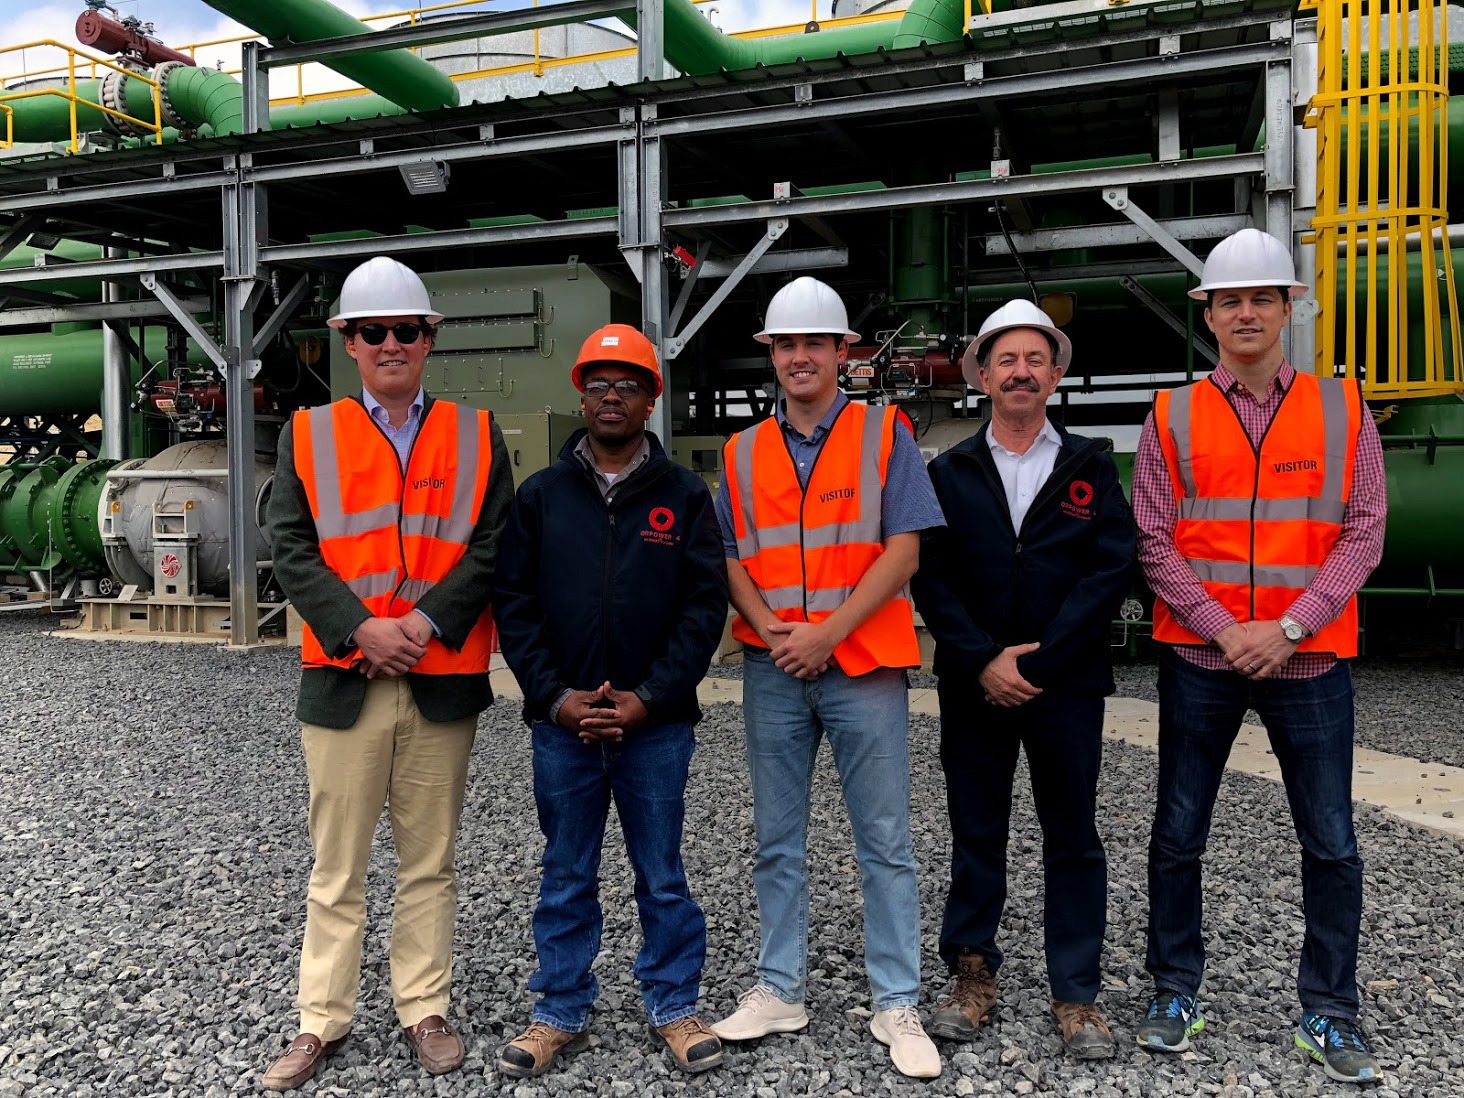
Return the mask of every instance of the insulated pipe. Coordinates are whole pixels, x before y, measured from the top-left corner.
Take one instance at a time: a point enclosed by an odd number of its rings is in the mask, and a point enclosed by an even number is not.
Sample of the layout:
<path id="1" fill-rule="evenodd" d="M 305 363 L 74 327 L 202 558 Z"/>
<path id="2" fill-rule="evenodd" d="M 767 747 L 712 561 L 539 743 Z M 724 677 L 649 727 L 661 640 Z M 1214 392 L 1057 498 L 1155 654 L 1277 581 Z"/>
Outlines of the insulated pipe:
<path id="1" fill-rule="evenodd" d="M 458 89 L 446 73 L 406 49 L 392 49 L 344 57 L 331 57 L 321 63 L 409 111 L 425 111 L 459 104 Z M 316 40 L 369 33 L 371 28 L 325 0 L 273 0 L 269 4 L 253 0 L 204 0 L 210 7 L 240 22 L 273 42 L 306 43 Z"/>

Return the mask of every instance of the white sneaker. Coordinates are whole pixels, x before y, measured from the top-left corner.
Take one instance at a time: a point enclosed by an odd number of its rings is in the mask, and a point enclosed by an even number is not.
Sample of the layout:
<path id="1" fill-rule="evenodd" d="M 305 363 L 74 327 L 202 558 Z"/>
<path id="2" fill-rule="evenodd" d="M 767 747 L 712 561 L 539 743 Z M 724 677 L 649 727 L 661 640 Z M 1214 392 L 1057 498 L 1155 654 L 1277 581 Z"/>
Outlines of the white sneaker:
<path id="1" fill-rule="evenodd" d="M 941 1061 L 935 1046 L 923 1029 L 917 1010 L 911 1005 L 876 1012 L 871 1022 L 871 1030 L 876 1039 L 889 1047 L 892 1064 L 901 1074 L 914 1078 L 936 1078 L 942 1073 Z"/>
<path id="2" fill-rule="evenodd" d="M 712 1031 L 723 1041 L 742 1041 L 756 1039 L 771 1033 L 783 1033 L 797 1031 L 807 1027 L 809 1020 L 802 1003 L 788 1003 L 782 1000 L 768 987 L 759 983 L 739 996 L 737 1008 L 730 1016 L 711 1026 Z"/>

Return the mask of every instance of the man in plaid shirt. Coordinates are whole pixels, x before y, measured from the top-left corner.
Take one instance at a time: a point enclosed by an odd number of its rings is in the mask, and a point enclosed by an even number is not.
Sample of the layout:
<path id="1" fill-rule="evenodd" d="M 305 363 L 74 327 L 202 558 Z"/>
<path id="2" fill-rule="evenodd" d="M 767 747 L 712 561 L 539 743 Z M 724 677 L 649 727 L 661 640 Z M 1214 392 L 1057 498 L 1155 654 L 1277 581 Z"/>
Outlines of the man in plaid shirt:
<path id="1" fill-rule="evenodd" d="M 1301 845 L 1305 920 L 1298 981 L 1303 1018 L 1294 1040 L 1334 1078 L 1360 1083 L 1380 1079 L 1380 1068 L 1357 1028 L 1356 962 L 1362 902 L 1362 868 L 1352 823 L 1353 691 L 1347 658 L 1357 650 L 1356 594 L 1381 557 L 1386 511 L 1385 475 L 1378 431 L 1354 383 L 1297 372 L 1284 358 L 1280 338 L 1295 296 L 1303 292 L 1284 244 L 1253 228 L 1221 241 L 1207 261 L 1201 286 L 1190 295 L 1206 302 L 1205 318 L 1220 347 L 1220 364 L 1204 382 L 1158 394 L 1135 455 L 1133 491 L 1140 565 L 1156 597 L 1154 637 L 1165 645 L 1160 665 L 1160 753 L 1157 803 L 1149 856 L 1150 913 L 1147 966 L 1156 984 L 1153 1002 L 1136 1038 L 1147 1049 L 1182 1052 L 1205 1023 L 1196 1003 L 1204 966 L 1200 864 L 1226 759 L 1248 708 L 1260 714 L 1279 762 Z"/>

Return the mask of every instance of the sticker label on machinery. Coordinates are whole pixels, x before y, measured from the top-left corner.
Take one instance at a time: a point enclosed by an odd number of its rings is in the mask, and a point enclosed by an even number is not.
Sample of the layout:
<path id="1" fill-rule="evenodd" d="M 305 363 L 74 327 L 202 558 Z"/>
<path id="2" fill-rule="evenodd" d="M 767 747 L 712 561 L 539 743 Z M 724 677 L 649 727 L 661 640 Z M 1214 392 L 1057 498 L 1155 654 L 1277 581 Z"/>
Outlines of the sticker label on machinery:
<path id="1" fill-rule="evenodd" d="M 52 353 L 46 352 L 44 353 L 19 354 L 13 355 L 12 366 L 16 369 L 41 369 L 50 366 L 52 359 Z"/>

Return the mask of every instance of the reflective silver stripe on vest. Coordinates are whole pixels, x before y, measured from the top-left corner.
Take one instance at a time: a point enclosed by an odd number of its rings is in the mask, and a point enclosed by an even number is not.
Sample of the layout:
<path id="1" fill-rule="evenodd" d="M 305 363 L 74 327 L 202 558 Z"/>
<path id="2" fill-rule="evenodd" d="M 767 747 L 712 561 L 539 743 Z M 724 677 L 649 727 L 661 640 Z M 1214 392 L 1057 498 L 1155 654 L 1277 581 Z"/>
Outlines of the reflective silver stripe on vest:
<path id="1" fill-rule="evenodd" d="M 475 525 L 474 511 L 476 483 L 480 457 L 477 414 L 475 410 L 460 406 L 457 413 L 456 473 L 451 507 L 448 517 L 422 513 L 404 514 L 401 519 L 402 535 L 432 537 L 445 542 L 468 545 Z M 410 463 L 405 477 L 410 478 L 412 473 Z"/>
<path id="2" fill-rule="evenodd" d="M 1323 416 L 1324 458 L 1324 477 L 1320 498 L 1328 500 L 1342 501 L 1345 465 L 1348 455 L 1348 417 L 1347 396 L 1343 386 L 1350 383 L 1335 378 L 1322 378 L 1319 385 Z"/>
<path id="3" fill-rule="evenodd" d="M 769 609 L 775 612 L 780 610 L 803 609 L 803 591 L 801 586 L 794 585 L 767 589 L 760 591 Z"/>
<path id="4" fill-rule="evenodd" d="M 746 560 L 756 555 L 760 545 L 781 546 L 799 543 L 799 527 L 796 523 L 758 531 L 755 520 L 753 473 L 753 454 L 759 427 L 752 427 L 738 434 L 734 455 L 737 485 L 745 535 L 736 539 L 739 559 Z"/>
<path id="5" fill-rule="evenodd" d="M 393 569 L 385 572 L 366 574 L 347 581 L 346 585 L 357 597 L 363 600 L 390 594 L 397 589 L 398 570 Z"/>
<path id="6" fill-rule="evenodd" d="M 1186 386 L 1169 390 L 1169 406 L 1168 429 L 1175 446 L 1179 474 L 1185 498 L 1194 498 L 1197 494 L 1193 470 L 1191 421 L 1192 387 Z"/>
<path id="7" fill-rule="evenodd" d="M 314 482 L 318 513 L 315 520 L 319 539 L 358 536 L 396 524 L 399 508 L 394 502 L 361 512 L 343 513 L 338 458 L 334 433 L 332 404 L 309 409 L 308 413 L 311 430 L 311 445 L 314 468 Z"/>
<path id="8" fill-rule="evenodd" d="M 397 593 L 399 599 L 415 603 L 420 601 L 423 596 L 435 586 L 435 582 L 413 577 L 409 577 L 403 581 Z"/>
<path id="9" fill-rule="evenodd" d="M 1338 500 L 1303 497 L 1283 499 L 1252 499 L 1248 497 L 1217 497 L 1213 498 L 1185 498 L 1178 501 L 1178 514 L 1181 519 L 1206 520 L 1250 521 L 1254 506 L 1254 518 L 1259 521 L 1293 521 L 1302 520 L 1341 525 L 1345 514 L 1345 504 Z"/>
<path id="10" fill-rule="evenodd" d="M 1253 569 L 1247 562 L 1189 559 L 1188 563 L 1202 582 L 1243 586 L 1250 586 L 1253 581 L 1256 587 L 1276 587 L 1302 589 L 1308 586 L 1319 570 L 1312 566 L 1257 566 Z"/>

